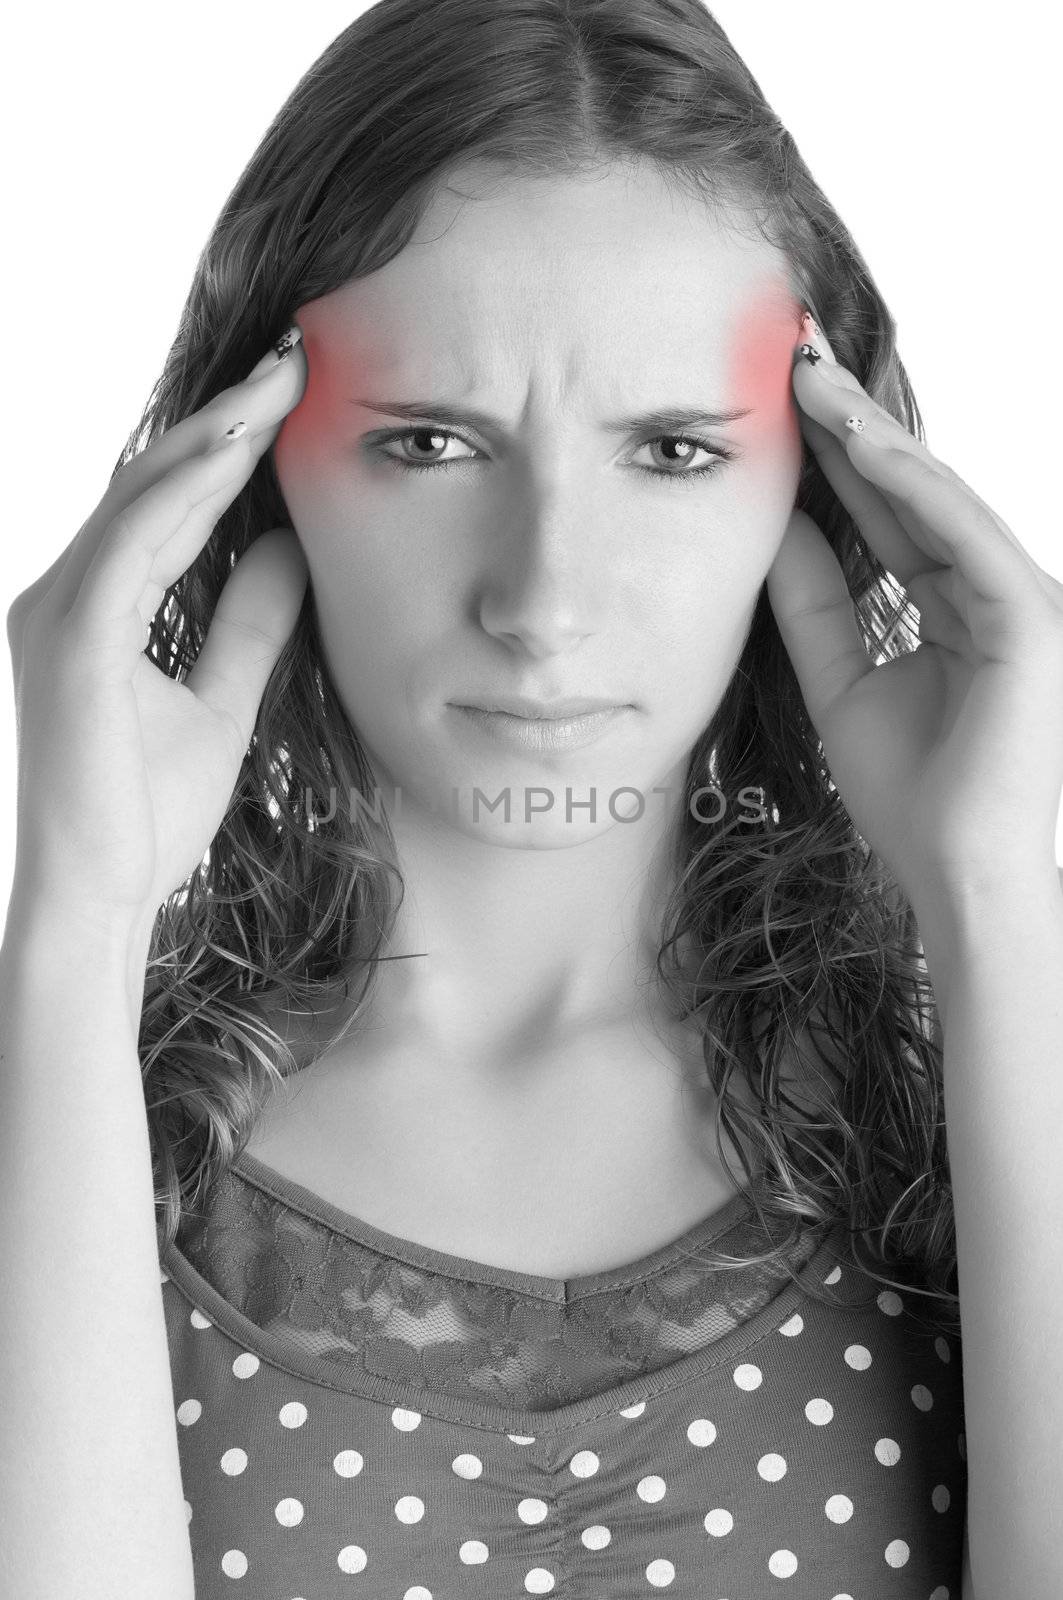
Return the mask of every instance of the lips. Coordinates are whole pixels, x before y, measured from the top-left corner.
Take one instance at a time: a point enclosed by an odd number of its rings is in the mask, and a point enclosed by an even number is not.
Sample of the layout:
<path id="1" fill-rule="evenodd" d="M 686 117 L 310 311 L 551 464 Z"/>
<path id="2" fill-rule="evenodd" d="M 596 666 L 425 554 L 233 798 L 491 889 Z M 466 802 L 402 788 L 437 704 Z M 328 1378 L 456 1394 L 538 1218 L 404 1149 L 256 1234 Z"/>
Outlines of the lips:
<path id="1" fill-rule="evenodd" d="M 452 706 L 480 734 L 505 743 L 518 750 L 541 753 L 579 748 L 601 737 L 609 726 L 626 715 L 632 707 L 606 703 L 582 714 L 545 717 L 463 705 Z"/>
<path id="2" fill-rule="evenodd" d="M 618 699 L 588 696 L 538 700 L 523 696 L 497 695 L 450 703 L 466 709 L 505 714 L 538 721 L 560 721 L 621 708 L 626 704 Z"/>

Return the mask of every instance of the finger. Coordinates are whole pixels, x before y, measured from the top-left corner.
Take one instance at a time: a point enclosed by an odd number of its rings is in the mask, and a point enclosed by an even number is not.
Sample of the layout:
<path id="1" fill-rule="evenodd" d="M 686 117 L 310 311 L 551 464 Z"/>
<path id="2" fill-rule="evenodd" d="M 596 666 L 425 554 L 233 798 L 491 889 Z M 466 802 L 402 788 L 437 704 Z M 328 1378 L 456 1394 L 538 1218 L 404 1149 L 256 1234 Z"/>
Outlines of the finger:
<path id="1" fill-rule="evenodd" d="M 907 448 L 946 475 L 964 483 L 955 472 L 932 453 L 923 442 L 890 412 L 872 398 L 853 372 L 839 363 L 826 335 L 813 320 L 807 319 L 804 327 L 815 331 L 808 334 L 807 343 L 822 354 L 823 359 L 813 362 L 795 360 L 795 373 L 807 367 L 828 383 L 857 395 L 874 413 L 884 425 L 894 431 L 895 443 L 898 448 Z M 1019 549 L 1023 548 L 1004 520 L 969 485 L 963 484 L 969 493 L 997 523 L 1002 533 Z M 864 410 L 859 414 L 867 419 Z"/>
<path id="2" fill-rule="evenodd" d="M 1033 591 L 1046 599 L 1046 590 L 1037 582 L 1032 561 L 1014 536 L 1004 531 L 1000 520 L 958 476 L 948 470 L 914 437 L 868 395 L 856 381 L 837 367 L 824 379 L 820 370 L 832 365 L 825 359 L 812 365 L 799 356 L 795 364 L 794 389 L 802 406 L 840 442 L 851 464 L 883 495 L 924 557 L 920 571 L 934 565 L 955 563 L 976 590 L 986 596 L 1020 602 Z M 886 559 L 877 545 L 874 524 L 865 529 L 854 511 L 855 520 L 881 561 Z M 856 414 L 865 421 L 863 433 L 846 427 L 846 419 Z M 902 560 L 898 578 L 907 585 L 916 572 Z"/>
<path id="3" fill-rule="evenodd" d="M 263 693 L 278 658 L 298 618 L 308 579 L 308 565 L 294 532 L 276 528 L 260 536 L 237 563 L 222 590 L 199 655 L 185 681 L 186 687 L 218 714 L 231 716 L 236 725 L 243 750 L 251 739 Z"/>
<path id="4" fill-rule="evenodd" d="M 905 586 L 914 573 L 947 559 L 944 549 L 933 546 L 933 537 L 896 497 L 870 480 L 847 450 L 852 431 L 844 426 L 846 418 L 857 412 L 866 422 L 880 411 L 887 415 L 846 370 L 833 365 L 828 373 L 817 370 L 828 366 L 831 358 L 826 354 L 812 366 L 799 351 L 795 351 L 793 382 L 802 428 L 816 426 L 816 433 L 808 442 L 818 458 L 821 447 L 825 450 L 824 473 L 828 474 L 828 464 L 844 461 L 849 472 L 840 469 L 832 483 L 870 545 L 891 574 Z M 866 526 L 859 513 L 861 499 L 858 489 L 852 505 L 849 498 L 860 479 L 892 513 L 896 532 L 881 518 L 871 518 Z M 898 434 L 893 442 L 898 449 L 919 447 L 919 440 L 891 417 Z M 819 332 L 811 345 L 830 351 L 825 336 Z M 833 452 L 821 443 L 829 439 Z"/>
<path id="5" fill-rule="evenodd" d="M 950 567 L 933 569 L 916 575 L 908 589 L 912 602 L 919 612 L 918 636 L 921 644 L 934 644 L 953 652 L 975 669 L 982 664 L 985 658 L 976 645 L 964 613 L 962 599 L 956 592 L 956 570 Z"/>
<path id="6" fill-rule="evenodd" d="M 178 464 L 156 481 L 112 520 L 97 548 L 67 615 L 86 647 L 104 650 L 133 634 L 140 638 L 170 587 L 186 571 L 205 544 L 220 515 L 251 476 L 271 432 L 266 430 L 250 445 L 246 432 L 237 438 L 217 440 L 217 447 Z M 55 588 L 57 595 L 66 584 L 66 571 Z M 45 603 L 50 607 L 57 603 L 50 594 Z"/>
<path id="7" fill-rule="evenodd" d="M 826 335 L 809 316 L 804 325 L 807 343 L 822 353 L 823 359 L 812 363 L 799 357 L 800 346 L 795 352 L 794 375 L 795 390 L 804 410 L 806 400 L 814 415 L 827 422 L 829 432 L 847 447 L 849 430 L 843 435 L 837 426 L 838 414 L 835 407 L 827 418 L 817 409 L 817 394 L 821 402 L 824 390 L 815 381 L 808 387 L 807 372 L 813 372 L 827 385 L 840 392 L 840 403 L 843 408 L 854 395 L 858 402 L 846 414 L 858 413 L 868 424 L 872 415 L 880 425 L 880 438 L 887 439 L 893 448 L 907 449 L 960 488 L 996 526 L 1002 536 L 1041 578 L 1044 591 L 1054 595 L 1063 588 L 1038 565 L 1002 517 L 962 478 L 930 452 L 926 445 L 870 396 L 853 373 L 838 363 Z M 909 523 L 904 505 L 895 505 L 899 519 L 918 546 L 922 533 L 917 522 Z"/>
<path id="8" fill-rule="evenodd" d="M 170 428 L 118 472 L 94 511 L 56 563 L 32 586 L 37 600 L 47 595 L 50 609 L 60 616 L 69 611 L 110 525 L 171 471 L 189 460 L 205 461 L 208 448 L 236 421 L 246 422 L 245 448 L 259 444 L 259 456 L 271 445 L 281 422 L 304 392 L 307 370 L 305 354 L 297 342 L 282 356 L 277 355 L 280 339 L 241 382 L 221 392 L 203 407 Z M 230 468 L 240 468 L 243 452 L 228 459 Z"/>
<path id="9" fill-rule="evenodd" d="M 855 682 L 874 669 L 857 620 L 855 606 L 840 565 L 821 530 L 807 514 L 795 508 L 766 581 L 770 603 L 812 721 L 819 726 L 837 697 L 847 692 Z"/>
<path id="10" fill-rule="evenodd" d="M 903 584 L 926 564 L 926 554 L 909 535 L 886 498 L 850 461 L 841 442 L 823 425 L 804 412 L 798 411 L 801 430 L 820 467 L 845 509 L 849 511 L 868 544 L 890 574 Z"/>
<path id="11" fill-rule="evenodd" d="M 798 415 L 801 432 L 843 505 L 849 510 L 868 543 L 891 574 L 907 588 L 915 574 L 928 569 L 926 553 L 911 536 L 901 519 L 909 514 L 903 506 L 892 506 L 886 496 L 858 471 L 849 457 L 844 444 L 822 423 L 800 406 Z M 1026 556 L 1042 593 L 1063 613 L 1063 584 L 1039 565 L 992 508 L 985 506 L 1004 534 Z M 814 342 L 826 344 L 821 334 Z M 915 438 L 906 430 L 902 430 L 909 440 Z M 948 559 L 943 547 L 940 558 Z M 856 384 L 861 395 L 866 393 Z"/>

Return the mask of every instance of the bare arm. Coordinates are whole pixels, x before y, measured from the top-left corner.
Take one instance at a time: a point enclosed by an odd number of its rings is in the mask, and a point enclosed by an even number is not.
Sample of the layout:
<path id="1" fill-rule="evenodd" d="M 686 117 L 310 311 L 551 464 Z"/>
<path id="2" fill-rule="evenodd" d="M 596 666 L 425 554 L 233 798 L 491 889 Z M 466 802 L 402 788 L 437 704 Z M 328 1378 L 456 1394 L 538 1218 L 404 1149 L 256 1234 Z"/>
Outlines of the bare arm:
<path id="1" fill-rule="evenodd" d="M 1063 1254 L 1059 1225 L 1063 1196 L 1058 1147 L 1063 1108 L 1063 1010 L 1059 976 L 1063 963 L 1063 896 L 1057 867 L 1050 861 L 1039 878 L 1018 869 L 998 890 L 982 889 L 916 912 L 943 1021 L 945 1105 L 955 1206 L 963 1343 L 963 1378 L 968 1477 L 967 1531 L 974 1581 L 962 1600 L 990 1600 L 1013 1595 L 1029 1600 L 1056 1600 L 1060 1592 L 1058 1447 L 1063 1420 Z"/>
<path id="2" fill-rule="evenodd" d="M 14 891 L 0 954 L 0 1219 L 0 1591 L 26 1600 L 194 1600 L 193 1564 L 187 1529 L 157 1250 L 148 1130 L 136 1044 L 148 944 L 147 931 L 133 936 L 107 932 L 63 906 Z"/>
<path id="3" fill-rule="evenodd" d="M 205 546 L 220 513 L 247 482 L 306 383 L 295 328 L 283 336 L 246 378 L 164 432 L 113 476 L 102 499 L 54 564 L 15 599 L 6 616 L 16 697 L 19 756 L 15 879 L 0 958 L 0 1577 L 7 1600 L 192 1600 L 194 1571 L 184 1505 L 157 1246 L 150 1144 L 137 1048 L 150 932 L 157 910 L 199 864 L 227 810 L 267 681 L 299 612 L 309 572 L 292 529 L 263 531 L 228 575 L 194 666 L 182 682 L 162 671 L 144 648 L 144 629 L 164 595 Z"/>

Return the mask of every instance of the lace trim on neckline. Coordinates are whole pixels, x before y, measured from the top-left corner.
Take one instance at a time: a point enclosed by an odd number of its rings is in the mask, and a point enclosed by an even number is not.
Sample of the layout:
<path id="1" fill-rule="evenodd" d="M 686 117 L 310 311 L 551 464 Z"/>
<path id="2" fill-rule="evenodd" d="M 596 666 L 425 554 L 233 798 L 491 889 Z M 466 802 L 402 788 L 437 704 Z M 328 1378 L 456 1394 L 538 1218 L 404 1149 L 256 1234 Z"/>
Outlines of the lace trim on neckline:
<path id="1" fill-rule="evenodd" d="M 745 1219 L 757 1217 L 753 1193 L 762 1194 L 765 1179 L 756 1175 L 749 1185 L 673 1239 L 638 1258 L 603 1271 L 560 1278 L 496 1266 L 442 1250 L 396 1235 L 332 1205 L 329 1201 L 264 1164 L 245 1150 L 229 1165 L 228 1178 L 270 1197 L 285 1209 L 327 1229 L 333 1234 L 376 1253 L 438 1277 L 495 1285 L 552 1302 L 570 1304 L 583 1297 L 641 1281 L 666 1271 L 677 1259 L 686 1259 L 706 1245 L 716 1245 Z M 763 1250 L 768 1239 L 757 1220 L 758 1238 L 755 1254 Z M 727 1253 L 740 1254 L 725 1243 Z"/>
<path id="2" fill-rule="evenodd" d="M 269 1347 L 334 1385 L 358 1392 L 401 1391 L 409 1404 L 434 1404 L 470 1415 L 528 1415 L 585 1405 L 641 1376 L 670 1366 L 682 1371 L 715 1343 L 729 1344 L 793 1287 L 786 1262 L 707 1268 L 696 1247 L 711 1240 L 739 1258 L 762 1253 L 768 1241 L 743 1192 L 662 1249 L 626 1266 L 566 1282 L 489 1268 L 397 1239 L 335 1209 L 246 1156 L 216 1183 L 206 1215 L 184 1220 L 177 1245 L 191 1267 L 224 1303 L 267 1337 Z M 787 1261 L 795 1275 L 824 1243 L 821 1231 L 803 1234 Z M 388 1241 L 398 1249 L 376 1249 L 371 1240 Z"/>

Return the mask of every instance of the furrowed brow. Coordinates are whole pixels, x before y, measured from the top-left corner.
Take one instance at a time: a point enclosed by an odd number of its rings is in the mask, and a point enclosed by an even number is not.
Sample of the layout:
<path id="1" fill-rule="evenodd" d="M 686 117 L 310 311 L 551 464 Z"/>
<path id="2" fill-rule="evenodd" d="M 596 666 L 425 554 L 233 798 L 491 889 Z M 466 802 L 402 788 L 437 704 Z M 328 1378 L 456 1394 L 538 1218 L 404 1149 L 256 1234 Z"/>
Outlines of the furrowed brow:
<path id="1" fill-rule="evenodd" d="M 723 411 L 700 408 L 667 407 L 625 417 L 607 419 L 600 424 L 604 432 L 622 434 L 651 429 L 662 433 L 681 434 L 684 430 L 701 426 L 724 426 L 748 416 L 753 408 L 735 409 Z M 504 432 L 501 420 L 475 408 L 457 406 L 444 401 L 428 399 L 410 401 L 396 400 L 375 400 L 351 397 L 349 403 L 379 414 L 456 426 L 472 426 L 488 432 Z"/>

